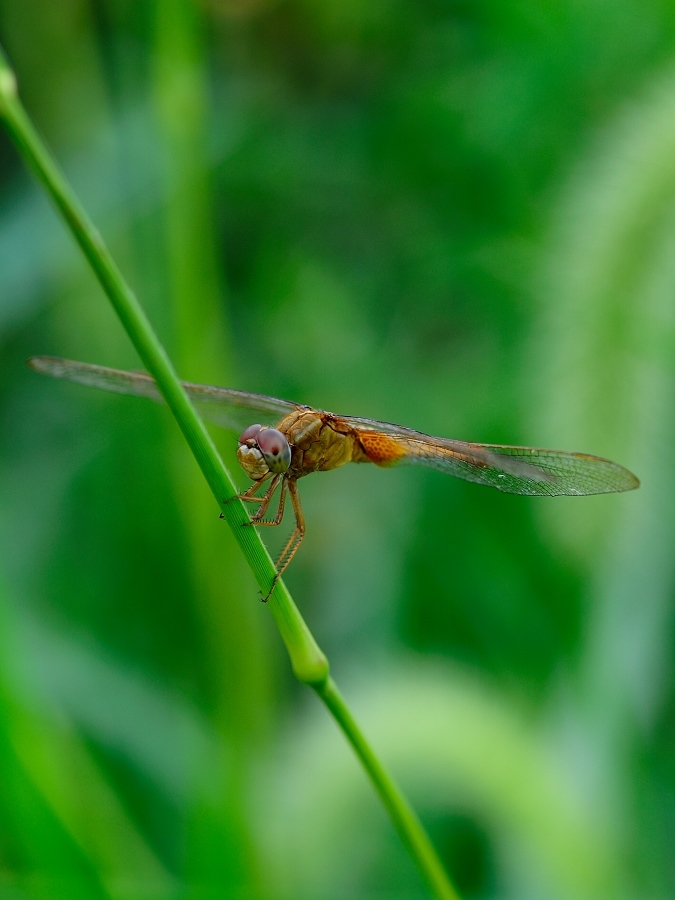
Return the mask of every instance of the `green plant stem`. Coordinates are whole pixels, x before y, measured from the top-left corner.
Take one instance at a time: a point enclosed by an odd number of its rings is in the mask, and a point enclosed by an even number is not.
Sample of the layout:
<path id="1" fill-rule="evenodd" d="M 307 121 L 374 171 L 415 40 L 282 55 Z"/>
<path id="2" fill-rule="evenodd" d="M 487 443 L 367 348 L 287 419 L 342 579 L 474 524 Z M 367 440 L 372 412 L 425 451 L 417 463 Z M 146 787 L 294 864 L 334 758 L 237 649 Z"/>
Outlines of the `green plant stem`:
<path id="1" fill-rule="evenodd" d="M 89 219 L 19 101 L 14 73 L 0 49 L 0 114 L 21 155 L 51 197 L 92 267 L 146 368 L 155 379 L 244 554 L 263 592 L 267 591 L 275 573 L 274 565 L 255 530 L 246 526 L 249 521 L 243 504 L 236 499 L 236 488 L 203 423 L 188 400 L 169 359 L 132 290 L 127 284 L 97 230 Z M 329 674 L 328 661 L 317 644 L 284 585 L 280 581 L 268 604 L 289 653 L 294 673 L 300 681 L 312 686 L 336 720 L 364 766 L 407 848 L 436 896 L 445 900 L 456 900 L 457 895 L 447 877 L 428 837 L 398 788 L 369 746 Z"/>
<path id="2" fill-rule="evenodd" d="M 334 681 L 330 676 L 322 685 L 313 685 L 314 689 L 340 726 L 356 754 L 361 761 L 390 816 L 404 844 L 424 875 L 430 887 L 436 896 L 445 900 L 458 900 L 458 895 L 451 884 L 434 848 L 419 819 L 396 784 L 376 756 L 359 727 Z"/>

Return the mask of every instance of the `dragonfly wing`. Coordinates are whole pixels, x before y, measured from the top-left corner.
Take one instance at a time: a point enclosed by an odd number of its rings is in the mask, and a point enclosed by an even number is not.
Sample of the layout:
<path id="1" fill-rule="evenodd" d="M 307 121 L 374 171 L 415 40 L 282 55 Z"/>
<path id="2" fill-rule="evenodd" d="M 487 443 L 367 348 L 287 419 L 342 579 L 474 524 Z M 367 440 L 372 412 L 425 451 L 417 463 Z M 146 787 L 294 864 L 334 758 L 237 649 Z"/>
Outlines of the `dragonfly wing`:
<path id="1" fill-rule="evenodd" d="M 442 447 L 431 447 L 425 442 L 410 446 L 405 461 L 435 468 L 464 479 L 492 486 L 506 493 L 536 496 L 586 495 L 627 491 L 639 487 L 639 481 L 629 470 L 607 459 L 580 453 L 532 448 L 494 445 L 464 445 L 453 449 Z"/>
<path id="2" fill-rule="evenodd" d="M 374 420 L 345 417 L 345 421 L 354 427 L 368 457 L 381 464 L 414 464 L 433 468 L 462 479 L 494 487 L 506 493 L 535 496 L 586 495 L 626 491 L 639 487 L 639 481 L 629 470 L 607 459 L 580 453 L 515 446 L 470 443 L 429 436 L 400 426 Z"/>
<path id="3" fill-rule="evenodd" d="M 254 423 L 256 417 L 262 419 L 261 424 L 276 424 L 289 413 L 299 408 L 297 404 L 263 395 L 222 388 L 182 382 L 183 386 L 195 406 L 204 417 L 226 428 L 239 431 Z M 112 392 L 140 396 L 162 403 L 163 398 L 154 380 L 149 375 L 52 357 L 34 357 L 29 360 L 30 367 L 41 373 Z"/>
<path id="4" fill-rule="evenodd" d="M 298 404 L 268 396 L 224 388 L 181 382 L 192 402 L 203 417 L 225 428 L 239 432 L 257 422 L 264 425 L 278 425 L 285 416 L 302 407 Z"/>

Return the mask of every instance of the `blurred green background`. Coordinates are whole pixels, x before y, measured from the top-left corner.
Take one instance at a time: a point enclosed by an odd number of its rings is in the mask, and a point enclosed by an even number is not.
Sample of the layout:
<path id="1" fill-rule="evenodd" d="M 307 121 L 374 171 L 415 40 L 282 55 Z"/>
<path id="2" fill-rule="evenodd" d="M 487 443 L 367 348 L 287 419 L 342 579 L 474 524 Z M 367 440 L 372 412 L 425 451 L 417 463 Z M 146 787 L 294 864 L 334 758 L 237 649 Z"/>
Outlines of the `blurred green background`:
<path id="1" fill-rule="evenodd" d="M 0 39 L 18 72 L 23 98 L 142 300 L 183 377 L 277 395 L 344 413 L 371 416 L 454 438 L 577 449 L 615 458 L 642 477 L 642 490 L 629 495 L 549 500 L 513 497 L 426 471 L 349 467 L 301 484 L 310 531 L 286 579 L 366 732 L 419 811 L 464 898 L 671 898 L 675 893 L 675 695 L 672 689 L 675 393 L 675 7 L 667 0 L 336 2 L 321 0 L 0 0 Z M 426 890 L 344 740 L 311 693 L 294 682 L 278 636 L 244 563 L 167 412 L 149 403 L 40 379 L 23 365 L 29 354 L 48 353 L 133 369 L 139 362 L 78 251 L 4 136 L 0 137 L 0 896 L 10 898 L 423 898 Z M 227 463 L 236 468 L 233 435 L 213 430 Z M 282 537 L 264 532 L 272 550 Z"/>

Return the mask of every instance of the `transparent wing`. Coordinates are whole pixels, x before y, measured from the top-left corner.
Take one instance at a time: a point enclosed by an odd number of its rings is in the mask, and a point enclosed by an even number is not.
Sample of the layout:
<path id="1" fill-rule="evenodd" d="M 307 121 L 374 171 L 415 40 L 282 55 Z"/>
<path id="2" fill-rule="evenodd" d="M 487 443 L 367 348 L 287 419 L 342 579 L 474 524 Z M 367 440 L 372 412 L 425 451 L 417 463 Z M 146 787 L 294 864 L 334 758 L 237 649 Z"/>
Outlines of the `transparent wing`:
<path id="1" fill-rule="evenodd" d="M 639 487 L 639 480 L 627 469 L 606 459 L 581 453 L 513 446 L 469 443 L 430 436 L 393 424 L 373 420 L 343 417 L 357 431 L 366 452 L 373 460 L 386 464 L 414 464 L 429 467 L 466 480 L 492 486 L 506 493 L 536 496 L 587 495 L 627 491 Z"/>
<path id="2" fill-rule="evenodd" d="M 276 424 L 289 413 L 299 408 L 297 404 L 262 395 L 223 388 L 182 382 L 183 386 L 195 406 L 204 417 L 226 428 L 241 431 L 257 419 L 261 420 L 260 424 Z M 154 380 L 148 375 L 52 357 L 33 357 L 28 362 L 35 371 L 55 377 L 117 393 L 141 396 L 157 402 L 164 402 Z"/>

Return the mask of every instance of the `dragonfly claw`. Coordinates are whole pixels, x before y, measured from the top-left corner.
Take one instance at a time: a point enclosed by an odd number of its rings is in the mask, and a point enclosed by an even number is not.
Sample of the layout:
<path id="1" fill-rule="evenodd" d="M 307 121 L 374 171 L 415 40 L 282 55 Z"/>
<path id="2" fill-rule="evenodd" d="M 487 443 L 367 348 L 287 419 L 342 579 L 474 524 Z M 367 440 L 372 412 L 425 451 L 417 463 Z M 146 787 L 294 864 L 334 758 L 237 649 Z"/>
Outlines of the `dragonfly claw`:
<path id="1" fill-rule="evenodd" d="M 259 502 L 261 498 L 247 496 L 247 493 L 239 493 L 230 497 L 222 499 L 223 504 L 226 505 L 230 504 L 238 500 Z"/>

